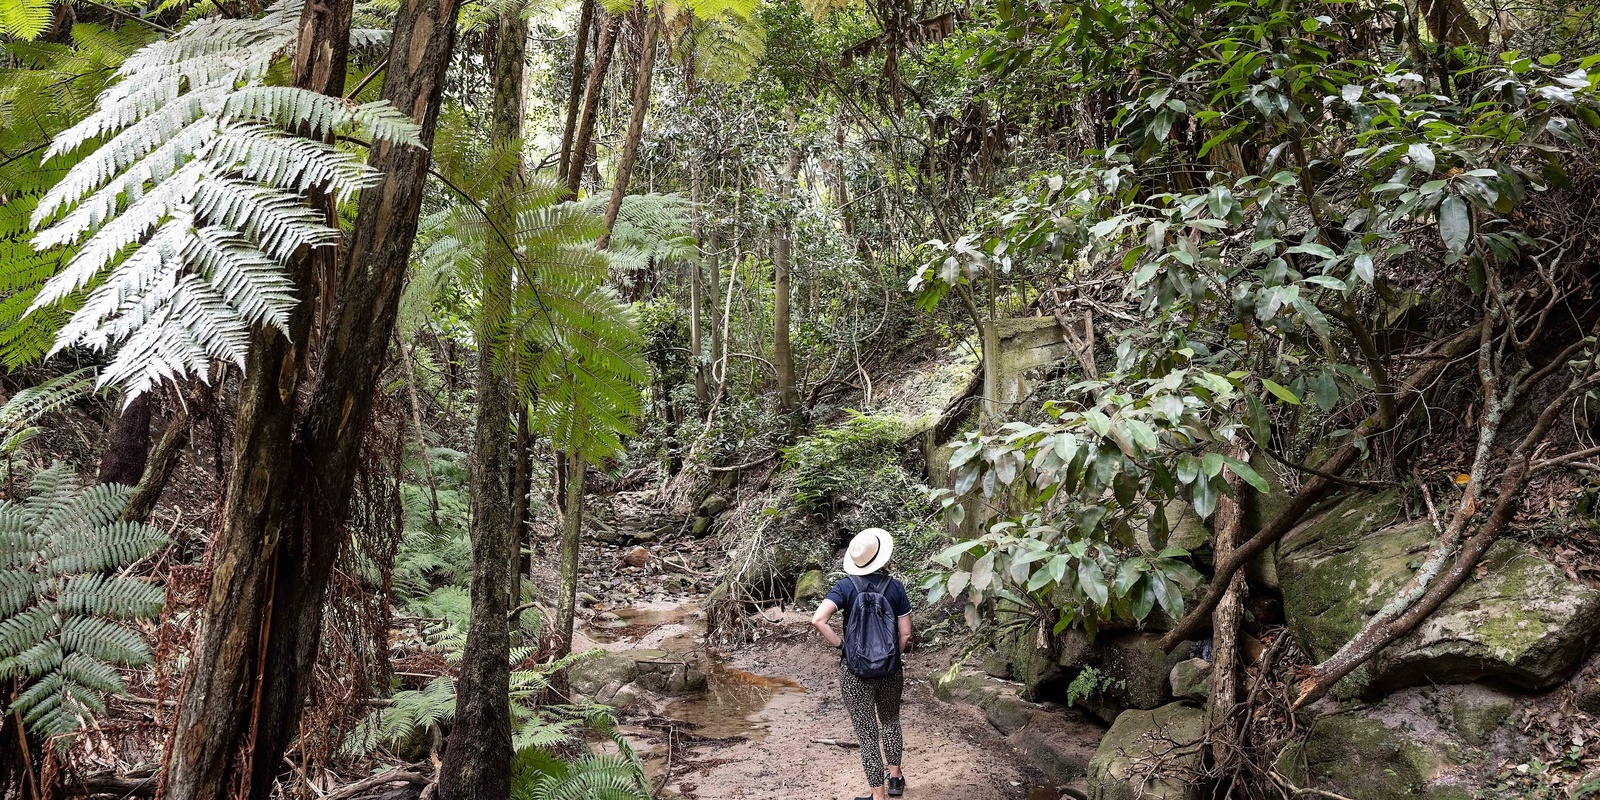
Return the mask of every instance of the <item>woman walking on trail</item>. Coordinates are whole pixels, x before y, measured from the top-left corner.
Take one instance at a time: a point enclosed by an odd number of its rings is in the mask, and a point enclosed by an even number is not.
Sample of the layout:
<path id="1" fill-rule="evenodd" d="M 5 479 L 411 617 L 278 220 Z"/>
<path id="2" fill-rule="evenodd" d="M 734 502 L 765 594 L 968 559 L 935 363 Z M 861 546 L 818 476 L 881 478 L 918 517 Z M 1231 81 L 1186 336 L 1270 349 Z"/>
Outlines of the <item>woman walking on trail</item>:
<path id="1" fill-rule="evenodd" d="M 904 684 L 901 656 L 912 634 L 910 601 L 902 583 L 886 572 L 894 544 L 889 533 L 876 527 L 861 531 L 851 541 L 842 564 L 847 577 L 835 585 L 814 614 L 812 624 L 827 642 L 841 650 L 840 677 L 842 694 L 850 712 L 871 794 L 854 800 L 881 800 L 904 795 L 906 784 L 901 769 L 903 742 L 899 716 Z M 828 624 L 835 611 L 844 612 L 843 637 Z"/>

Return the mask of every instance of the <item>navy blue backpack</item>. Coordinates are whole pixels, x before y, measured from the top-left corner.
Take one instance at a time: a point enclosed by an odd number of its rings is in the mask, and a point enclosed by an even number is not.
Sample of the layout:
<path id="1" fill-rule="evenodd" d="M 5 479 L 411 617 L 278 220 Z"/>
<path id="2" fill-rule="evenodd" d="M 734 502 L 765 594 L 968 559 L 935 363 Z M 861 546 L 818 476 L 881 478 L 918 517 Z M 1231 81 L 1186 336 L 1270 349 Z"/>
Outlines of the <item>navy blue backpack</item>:
<path id="1" fill-rule="evenodd" d="M 877 678 L 891 675 L 901 670 L 901 661 L 898 645 L 898 629 L 897 616 L 883 592 L 891 579 L 886 577 L 883 585 L 877 588 L 855 576 L 848 576 L 856 591 L 846 616 L 843 640 L 846 668 L 858 678 Z"/>

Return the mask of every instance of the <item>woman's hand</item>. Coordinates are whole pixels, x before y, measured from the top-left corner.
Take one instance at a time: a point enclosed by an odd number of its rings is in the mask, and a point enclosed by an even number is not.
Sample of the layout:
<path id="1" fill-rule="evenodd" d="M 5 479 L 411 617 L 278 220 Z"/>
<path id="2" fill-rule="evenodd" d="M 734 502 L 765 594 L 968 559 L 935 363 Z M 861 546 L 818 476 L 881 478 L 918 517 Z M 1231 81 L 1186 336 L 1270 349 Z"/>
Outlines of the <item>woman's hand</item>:
<path id="1" fill-rule="evenodd" d="M 832 628 L 829 621 L 838 608 L 834 601 L 825 599 L 819 606 L 811 620 L 811 624 L 831 646 L 836 648 L 842 645 L 842 639 Z"/>

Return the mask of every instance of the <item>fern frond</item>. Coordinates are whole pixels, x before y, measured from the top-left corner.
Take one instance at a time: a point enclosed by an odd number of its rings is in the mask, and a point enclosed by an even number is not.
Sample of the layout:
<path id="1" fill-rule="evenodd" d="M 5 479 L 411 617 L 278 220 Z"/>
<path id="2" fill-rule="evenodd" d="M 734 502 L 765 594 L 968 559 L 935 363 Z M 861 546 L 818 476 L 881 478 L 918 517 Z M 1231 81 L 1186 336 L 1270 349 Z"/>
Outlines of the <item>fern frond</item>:
<path id="1" fill-rule="evenodd" d="M 70 653 L 80 653 L 106 663 L 122 666 L 142 666 L 151 662 L 152 654 L 148 645 L 137 632 L 103 619 L 82 616 L 70 618 L 62 627 L 61 640 L 64 649 Z"/>
<path id="2" fill-rule="evenodd" d="M 67 323 L 58 327 L 51 353 L 70 346 L 117 351 L 100 384 L 121 384 L 128 400 L 163 380 L 191 375 L 205 379 L 213 359 L 241 364 L 249 334 L 256 325 L 283 330 L 296 300 L 280 265 L 300 248 L 332 245 L 338 235 L 302 197 L 326 191 L 345 201 L 379 177 L 355 155 L 318 140 L 336 131 L 357 130 L 386 141 L 419 146 L 418 126 L 384 101 L 359 105 L 289 87 L 264 85 L 271 70 L 293 47 L 302 0 L 284 0 L 256 18 L 208 17 L 194 21 L 173 37 L 143 46 L 120 64 L 116 81 L 100 93 L 95 110 L 54 137 L 42 161 L 78 158 L 30 209 L 30 224 L 41 229 L 32 244 L 42 250 L 77 248 L 31 297 L 27 314 L 43 314 L 89 291 Z"/>
<path id="3" fill-rule="evenodd" d="M 0 34 L 25 39 L 33 39 L 50 27 L 54 5 L 53 0 L 6 0 L 0 3 Z"/>
<path id="4" fill-rule="evenodd" d="M 0 409 L 0 435 L 10 437 L 27 428 L 35 426 L 41 419 L 86 397 L 94 391 L 95 375 L 93 368 L 83 368 L 23 389 L 14 394 Z"/>

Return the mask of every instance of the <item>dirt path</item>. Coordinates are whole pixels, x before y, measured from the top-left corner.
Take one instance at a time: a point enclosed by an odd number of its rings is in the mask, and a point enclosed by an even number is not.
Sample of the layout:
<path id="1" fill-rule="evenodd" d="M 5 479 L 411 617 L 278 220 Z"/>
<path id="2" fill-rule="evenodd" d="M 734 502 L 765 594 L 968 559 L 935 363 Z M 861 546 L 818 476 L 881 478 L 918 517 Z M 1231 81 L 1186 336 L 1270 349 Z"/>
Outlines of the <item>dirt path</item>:
<path id="1" fill-rule="evenodd" d="M 766 705 L 748 716 L 758 727 L 742 741 L 731 745 L 715 741 L 691 748 L 684 765 L 675 771 L 667 789 L 676 788 L 681 796 L 705 798 L 851 798 L 868 793 L 857 748 L 814 743 L 815 738 L 854 744 L 855 737 L 838 690 L 837 655 L 820 642 L 800 637 L 762 652 L 742 654 L 732 665 L 749 673 L 787 679 L 798 687 L 774 689 Z M 1021 760 L 978 712 L 935 700 L 927 681 L 917 677 L 931 671 L 931 657 L 918 657 L 909 666 L 903 721 L 908 797 L 975 800 L 979 798 L 1021 798 L 1040 777 Z"/>
<path id="2" fill-rule="evenodd" d="M 587 598 L 580 609 L 575 648 L 653 652 L 654 658 L 705 665 L 707 689 L 703 694 L 660 696 L 648 694 L 621 715 L 624 735 L 643 758 L 662 799 L 850 800 L 868 793 L 854 734 L 839 692 L 838 657 L 810 628 L 807 613 L 769 611 L 764 622 L 753 622 L 762 639 L 729 652 L 708 649 L 700 605 L 721 557 L 712 540 L 691 538 L 669 523 L 661 540 L 645 541 L 649 554 L 636 565 L 625 558 L 637 545 L 637 531 L 663 527 L 634 504 L 620 502 L 615 529 L 626 534 L 612 541 L 585 543 L 593 552 L 579 586 Z M 1056 800 L 1061 796 L 1022 752 L 1018 752 L 979 710 L 935 699 L 927 677 L 950 666 L 950 653 L 928 652 L 909 656 L 903 718 L 907 798 L 918 800 Z M 1091 750 L 1100 731 L 1087 725 L 1082 736 Z"/>
<path id="3" fill-rule="evenodd" d="M 665 782 L 659 797 L 710 800 L 729 798 L 775 798 L 783 800 L 847 800 L 867 793 L 855 737 L 839 694 L 836 653 L 814 638 L 802 615 L 790 613 L 783 616 L 765 641 L 713 661 L 705 695 L 651 699 L 625 716 L 624 732 L 646 761 L 653 779 Z M 999 800 L 1003 798 L 1058 797 L 1055 793 L 1035 790 L 1043 779 L 976 710 L 936 700 L 925 676 L 949 663 L 940 653 L 915 654 L 909 659 L 903 721 L 908 798 L 935 800 Z M 605 648 L 700 646 L 694 611 L 676 614 L 659 605 L 643 613 L 624 611 L 624 618 L 649 620 L 612 633 L 599 633 Z"/>

